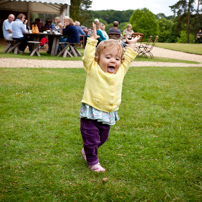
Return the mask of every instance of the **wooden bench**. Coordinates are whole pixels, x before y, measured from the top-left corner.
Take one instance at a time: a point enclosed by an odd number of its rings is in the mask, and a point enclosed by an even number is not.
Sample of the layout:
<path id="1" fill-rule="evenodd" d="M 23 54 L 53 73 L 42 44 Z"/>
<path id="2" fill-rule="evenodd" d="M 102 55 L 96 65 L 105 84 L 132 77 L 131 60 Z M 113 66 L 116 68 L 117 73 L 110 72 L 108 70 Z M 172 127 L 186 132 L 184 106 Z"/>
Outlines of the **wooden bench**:
<path id="1" fill-rule="evenodd" d="M 68 49 L 69 49 L 70 45 L 70 43 L 68 42 L 59 42 L 59 46 L 60 45 L 62 49 L 57 56 L 59 57 L 59 56 L 63 55 L 63 57 L 67 57 L 68 56 L 73 57 L 73 56 Z"/>
<path id="2" fill-rule="evenodd" d="M 70 49 L 74 56 L 77 57 L 77 56 L 81 57 L 81 55 L 79 51 L 78 52 L 77 47 L 81 44 L 79 43 L 70 43 Z"/>
<path id="3" fill-rule="evenodd" d="M 40 55 L 39 51 L 40 43 L 39 41 L 28 41 L 28 43 L 29 45 L 30 43 L 32 50 L 30 54 L 30 56 L 33 56 L 35 53 L 37 56 L 41 56 Z"/>
<path id="4" fill-rule="evenodd" d="M 8 44 L 4 51 L 3 52 L 3 53 L 7 53 L 14 52 L 14 54 L 16 54 L 20 51 L 17 51 L 20 49 L 18 49 L 21 42 L 16 40 L 6 40 L 6 41 Z"/>
<path id="5" fill-rule="evenodd" d="M 79 43 L 75 43 L 63 42 L 59 42 L 59 46 L 60 44 L 62 48 L 62 51 L 58 53 L 60 54 L 56 55 L 59 57 L 59 56 L 63 55 L 63 57 L 67 57 L 68 56 L 72 57 L 75 56 L 75 57 L 80 56 L 81 58 L 81 55 L 79 51 L 78 52 L 77 47 L 81 44 Z"/>
<path id="6" fill-rule="evenodd" d="M 134 38 L 139 35 L 140 35 L 140 40 L 139 38 L 138 42 L 142 42 L 144 35 L 143 33 L 134 32 L 132 35 L 133 39 Z"/>

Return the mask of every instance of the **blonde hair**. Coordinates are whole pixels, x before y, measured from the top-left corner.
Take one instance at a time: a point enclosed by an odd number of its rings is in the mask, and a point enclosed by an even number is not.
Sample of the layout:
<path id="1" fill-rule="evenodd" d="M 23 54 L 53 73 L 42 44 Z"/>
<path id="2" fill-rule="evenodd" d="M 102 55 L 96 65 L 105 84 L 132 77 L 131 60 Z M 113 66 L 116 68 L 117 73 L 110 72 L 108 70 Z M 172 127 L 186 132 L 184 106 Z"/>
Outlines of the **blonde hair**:
<path id="1" fill-rule="evenodd" d="M 99 44 L 96 49 L 95 55 L 95 59 L 98 63 L 99 61 L 100 55 L 102 51 L 103 51 L 107 48 L 114 48 L 118 49 L 121 53 L 121 62 L 123 62 L 124 58 L 124 54 L 123 45 L 117 40 L 111 39 L 107 39 L 109 40 L 101 41 Z"/>
<path id="2" fill-rule="evenodd" d="M 56 19 L 58 24 L 59 23 L 61 22 L 61 18 L 59 17 L 55 17 L 55 21 Z"/>
<path id="3" fill-rule="evenodd" d="M 102 23 L 98 22 L 96 25 L 96 30 L 99 30 L 101 27 Z"/>
<path id="4" fill-rule="evenodd" d="M 26 19 L 26 16 L 22 13 L 21 13 L 17 16 L 18 17 L 16 18 L 21 20 L 24 16 Z"/>
<path id="5" fill-rule="evenodd" d="M 131 24 L 127 24 L 127 28 L 130 27 L 132 28 L 132 25 Z"/>
<path id="6" fill-rule="evenodd" d="M 74 23 L 72 19 L 71 18 L 67 18 L 66 21 L 69 22 L 69 25 L 74 25 Z"/>

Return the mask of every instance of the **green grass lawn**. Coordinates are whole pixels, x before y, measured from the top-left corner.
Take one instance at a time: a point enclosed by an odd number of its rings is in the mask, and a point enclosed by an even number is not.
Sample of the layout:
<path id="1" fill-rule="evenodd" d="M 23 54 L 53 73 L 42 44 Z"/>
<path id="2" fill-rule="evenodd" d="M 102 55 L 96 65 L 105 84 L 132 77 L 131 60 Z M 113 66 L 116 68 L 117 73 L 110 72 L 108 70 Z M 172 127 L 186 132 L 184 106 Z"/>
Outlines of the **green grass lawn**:
<path id="1" fill-rule="evenodd" d="M 5 48 L 6 47 L 0 46 L 0 58 L 15 58 L 30 59 L 47 60 L 63 60 L 68 61 L 66 60 L 75 61 L 81 61 L 82 59 L 82 57 L 68 57 L 64 58 L 62 57 L 52 56 L 44 51 L 40 51 L 41 57 L 39 57 L 35 55 L 31 57 L 30 58 L 29 53 L 27 50 L 26 53 L 22 55 L 18 54 L 8 53 L 3 53 L 3 52 Z M 199 62 L 184 60 L 173 59 L 160 57 L 155 57 L 154 59 L 141 57 L 136 57 L 135 61 L 143 61 L 160 62 L 172 62 L 181 63 L 196 64 L 200 64 Z M 79 50 L 82 56 L 83 56 L 84 50 L 79 48 L 78 50 Z"/>
<path id="2" fill-rule="evenodd" d="M 82 140 L 79 128 L 79 119 L 80 101 L 82 97 L 85 80 L 85 73 L 83 69 L 33 69 L 21 68 L 17 69 L 5 68 L 0 69 L 0 168 L 0 201 L 87 201 L 124 201 L 202 201 L 202 100 L 202 68 L 150 67 L 131 67 L 124 81 L 122 101 L 119 111 L 120 120 L 111 129 L 109 139 L 99 150 L 100 163 L 107 169 L 106 173 L 94 173 L 87 169 L 87 165 L 81 156 Z M 106 183 L 101 182 L 103 178 L 109 178 Z"/>
<path id="3" fill-rule="evenodd" d="M 180 51 L 190 53 L 202 55 L 202 44 L 191 44 L 175 43 L 156 43 L 156 46 L 159 47 L 172 50 Z"/>

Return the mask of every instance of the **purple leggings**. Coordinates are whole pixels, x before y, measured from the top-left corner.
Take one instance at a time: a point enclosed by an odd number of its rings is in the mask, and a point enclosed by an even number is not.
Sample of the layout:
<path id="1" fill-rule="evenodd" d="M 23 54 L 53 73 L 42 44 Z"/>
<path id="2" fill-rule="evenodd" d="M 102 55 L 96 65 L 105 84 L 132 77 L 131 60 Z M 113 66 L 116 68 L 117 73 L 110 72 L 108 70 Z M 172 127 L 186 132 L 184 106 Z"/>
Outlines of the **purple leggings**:
<path id="1" fill-rule="evenodd" d="M 99 161 L 97 154 L 98 149 L 101 145 L 105 143 L 108 138 L 110 129 L 110 125 L 104 124 L 95 120 L 88 119 L 84 118 L 81 118 L 80 125 L 80 129 L 82 136 L 82 137 L 84 144 L 83 146 L 86 154 L 87 161 L 89 165 L 94 165 L 98 163 Z"/>

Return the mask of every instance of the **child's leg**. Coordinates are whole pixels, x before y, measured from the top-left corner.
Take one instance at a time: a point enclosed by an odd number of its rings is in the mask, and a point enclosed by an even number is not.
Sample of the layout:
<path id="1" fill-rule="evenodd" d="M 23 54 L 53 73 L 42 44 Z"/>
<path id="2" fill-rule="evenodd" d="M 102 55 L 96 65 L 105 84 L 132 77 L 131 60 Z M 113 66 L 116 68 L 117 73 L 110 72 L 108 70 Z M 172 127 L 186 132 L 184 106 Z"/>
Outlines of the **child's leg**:
<path id="1" fill-rule="evenodd" d="M 107 140 L 109 135 L 110 129 L 110 125 L 99 123 L 101 122 L 98 122 L 99 126 L 98 125 L 100 136 L 100 144 L 97 146 L 99 147 L 103 145 Z"/>
<path id="2" fill-rule="evenodd" d="M 105 124 L 100 123 L 94 120 L 86 119 L 82 118 L 81 121 L 81 126 L 80 128 L 84 144 L 84 148 L 88 164 L 90 165 L 94 165 L 98 163 L 99 161 L 97 154 L 98 147 L 100 146 L 107 140 L 110 128 L 110 126 Z"/>

